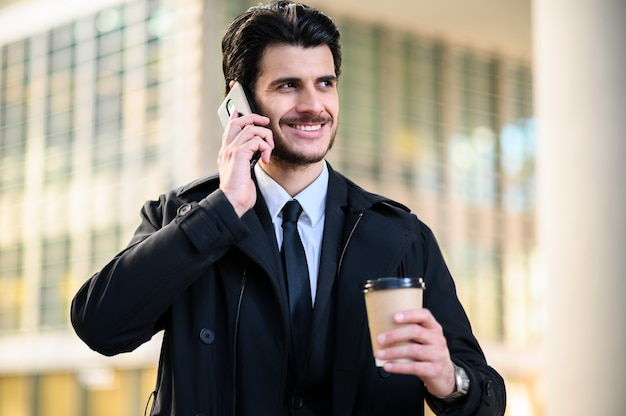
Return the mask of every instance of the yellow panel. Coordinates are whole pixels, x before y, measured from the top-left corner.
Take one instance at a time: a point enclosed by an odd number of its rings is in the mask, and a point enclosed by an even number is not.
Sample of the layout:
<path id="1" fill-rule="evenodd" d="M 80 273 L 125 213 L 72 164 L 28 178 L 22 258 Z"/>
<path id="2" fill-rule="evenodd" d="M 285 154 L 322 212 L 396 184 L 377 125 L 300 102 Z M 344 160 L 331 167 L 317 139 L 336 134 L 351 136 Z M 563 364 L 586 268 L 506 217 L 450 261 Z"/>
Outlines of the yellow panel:
<path id="1" fill-rule="evenodd" d="M 43 374 L 40 379 L 39 396 L 40 416 L 52 416 L 65 415 L 70 416 L 78 414 L 79 396 L 79 392 L 77 384 L 73 375 L 65 373 L 66 374 Z"/>
<path id="2" fill-rule="evenodd" d="M 29 387 L 27 377 L 16 376 L 12 377 L 0 377 L 0 415 L 23 416 L 28 416 L 30 413 L 29 408 L 28 397 Z"/>
<path id="3" fill-rule="evenodd" d="M 157 371 L 156 366 L 155 368 L 145 369 L 141 370 L 140 389 L 140 400 L 141 410 L 145 409 L 148 399 L 153 391 L 156 385 L 156 381 Z M 152 397 L 151 400 L 152 403 Z"/>
<path id="4" fill-rule="evenodd" d="M 102 416 L 119 415 L 124 414 L 122 407 L 121 393 L 119 388 L 112 390 L 93 390 L 89 392 L 88 409 L 88 416 Z"/>

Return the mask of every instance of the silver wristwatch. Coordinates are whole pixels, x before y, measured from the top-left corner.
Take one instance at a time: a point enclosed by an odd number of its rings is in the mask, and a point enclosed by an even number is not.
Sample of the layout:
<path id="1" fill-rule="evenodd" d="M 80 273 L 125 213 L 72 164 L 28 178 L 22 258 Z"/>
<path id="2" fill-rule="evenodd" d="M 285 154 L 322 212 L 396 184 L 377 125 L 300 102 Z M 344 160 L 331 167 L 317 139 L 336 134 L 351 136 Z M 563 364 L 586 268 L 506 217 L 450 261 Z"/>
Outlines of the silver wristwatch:
<path id="1" fill-rule="evenodd" d="M 450 394 L 446 396 L 436 396 L 440 399 L 447 401 L 452 401 L 459 398 L 464 396 L 468 393 L 470 386 L 470 380 L 465 370 L 461 367 L 453 363 L 455 374 L 455 390 Z"/>

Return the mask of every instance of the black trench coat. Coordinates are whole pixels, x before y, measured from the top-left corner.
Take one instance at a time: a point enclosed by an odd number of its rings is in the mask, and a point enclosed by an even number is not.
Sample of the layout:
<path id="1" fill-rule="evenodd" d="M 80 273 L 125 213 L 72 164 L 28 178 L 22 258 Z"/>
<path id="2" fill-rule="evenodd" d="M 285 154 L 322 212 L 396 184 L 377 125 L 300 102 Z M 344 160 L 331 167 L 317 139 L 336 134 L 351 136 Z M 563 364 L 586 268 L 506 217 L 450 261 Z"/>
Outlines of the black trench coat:
<path id="1" fill-rule="evenodd" d="M 128 247 L 83 285 L 72 302 L 71 319 L 77 333 L 92 349 L 108 356 L 133 350 L 163 329 L 164 335 L 152 415 L 208 415 L 282 415 L 285 400 L 288 348 L 288 310 L 278 251 L 261 196 L 255 208 L 239 219 L 219 188 L 219 177 L 206 177 L 145 204 L 141 212 L 142 221 Z M 363 190 L 330 168 L 330 175 L 321 263 L 312 332 L 332 301 L 336 310 L 331 395 L 332 415 L 422 415 L 424 398 L 440 413 L 452 415 L 501 415 L 505 406 L 504 380 L 488 366 L 456 294 L 455 287 L 431 230 L 402 205 Z M 453 361 L 466 369 L 471 381 L 470 394 L 459 405 L 448 407 L 428 394 L 418 377 L 385 374 L 376 368 L 372 356 L 362 290 L 364 279 L 395 275 L 424 277 L 425 282 L 424 307 L 429 308 L 443 327 Z"/>

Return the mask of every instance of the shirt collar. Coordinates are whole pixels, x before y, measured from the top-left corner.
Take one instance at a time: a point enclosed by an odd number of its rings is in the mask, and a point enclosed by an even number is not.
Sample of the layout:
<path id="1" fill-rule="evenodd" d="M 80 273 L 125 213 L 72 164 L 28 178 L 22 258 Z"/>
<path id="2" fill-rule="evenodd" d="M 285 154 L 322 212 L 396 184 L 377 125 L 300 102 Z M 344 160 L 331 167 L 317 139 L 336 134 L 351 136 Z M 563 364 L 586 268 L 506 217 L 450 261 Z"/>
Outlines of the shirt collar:
<path id="1" fill-rule="evenodd" d="M 315 181 L 308 186 L 293 198 L 298 200 L 303 209 L 301 220 L 311 226 L 315 226 L 324 217 L 329 175 L 326 162 L 324 162 L 322 171 Z M 255 174 L 260 191 L 265 201 L 273 223 L 281 211 L 285 203 L 292 199 L 287 192 L 264 171 L 259 164 L 254 165 Z"/>

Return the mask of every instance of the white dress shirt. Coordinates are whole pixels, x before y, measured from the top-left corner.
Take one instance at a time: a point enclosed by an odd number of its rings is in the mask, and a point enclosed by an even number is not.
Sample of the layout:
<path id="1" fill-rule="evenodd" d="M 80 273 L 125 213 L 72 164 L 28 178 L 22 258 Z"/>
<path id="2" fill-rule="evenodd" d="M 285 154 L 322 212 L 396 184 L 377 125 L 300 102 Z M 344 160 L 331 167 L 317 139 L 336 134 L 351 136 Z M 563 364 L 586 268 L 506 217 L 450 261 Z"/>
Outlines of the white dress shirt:
<path id="1" fill-rule="evenodd" d="M 325 209 L 329 175 L 326 162 L 323 169 L 317 179 L 293 198 L 276 182 L 264 172 L 259 163 L 255 165 L 254 169 L 260 191 L 266 203 L 274 228 L 279 251 L 282 244 L 283 235 L 282 226 L 282 209 L 286 202 L 295 198 L 300 204 L 303 210 L 298 222 L 298 231 L 304 247 L 308 266 L 312 301 L 313 305 L 315 301 L 319 269 L 323 231 L 324 227 Z"/>

